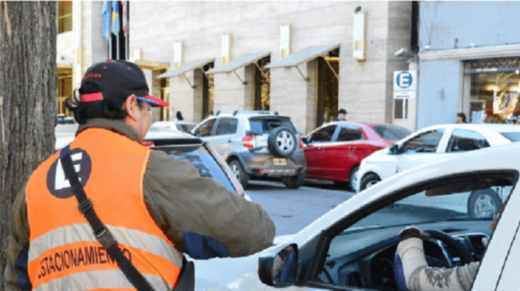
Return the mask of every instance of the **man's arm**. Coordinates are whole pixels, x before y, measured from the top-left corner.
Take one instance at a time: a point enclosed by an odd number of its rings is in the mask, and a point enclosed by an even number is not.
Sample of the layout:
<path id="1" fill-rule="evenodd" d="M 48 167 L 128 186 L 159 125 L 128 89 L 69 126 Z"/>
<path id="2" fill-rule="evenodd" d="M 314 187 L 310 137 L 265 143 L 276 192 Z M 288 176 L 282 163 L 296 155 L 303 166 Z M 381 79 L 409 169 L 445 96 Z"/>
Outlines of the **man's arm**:
<path id="1" fill-rule="evenodd" d="M 163 152 L 159 151 L 152 151 L 149 160 L 144 179 L 144 194 L 148 209 L 158 225 L 174 244 L 178 250 L 184 252 L 197 259 L 206 259 L 214 257 L 233 257 L 246 256 L 264 249 L 272 245 L 275 232 L 275 226 L 269 216 L 260 205 L 247 201 L 242 197 L 228 191 L 219 183 L 207 177 L 201 177 L 196 168 L 188 162 L 172 158 Z"/>
<path id="2" fill-rule="evenodd" d="M 4 276 L 4 289 L 7 291 L 12 291 L 31 290 L 31 283 L 29 279 L 27 270 L 28 260 L 29 236 L 29 230 L 26 212 L 25 197 L 25 186 L 17 195 L 11 210 L 11 222 L 10 220 L 11 231 L 8 238 L 7 255 L 7 261 Z"/>
<path id="3" fill-rule="evenodd" d="M 420 231 L 413 226 L 409 226 L 399 233 L 402 241 L 398 246 L 397 251 L 402 267 L 402 274 L 397 274 L 399 281 L 399 275 L 404 276 L 405 283 L 408 290 L 413 291 L 470 291 L 475 276 L 479 266 L 479 262 L 473 262 L 460 267 L 447 268 L 429 267 L 425 258 L 423 242 L 420 238 Z"/>

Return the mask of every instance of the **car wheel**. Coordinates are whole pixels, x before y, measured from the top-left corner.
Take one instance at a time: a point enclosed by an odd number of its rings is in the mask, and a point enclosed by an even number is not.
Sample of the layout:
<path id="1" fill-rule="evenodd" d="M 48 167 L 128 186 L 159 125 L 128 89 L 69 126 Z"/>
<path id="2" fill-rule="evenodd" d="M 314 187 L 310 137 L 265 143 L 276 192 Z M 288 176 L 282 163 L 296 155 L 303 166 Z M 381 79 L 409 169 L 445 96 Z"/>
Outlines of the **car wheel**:
<path id="1" fill-rule="evenodd" d="M 355 165 L 357 166 L 352 167 L 349 177 L 349 185 L 352 191 L 355 192 L 356 192 L 358 180 L 359 179 L 358 176 L 359 165 Z"/>
<path id="2" fill-rule="evenodd" d="M 279 157 L 287 157 L 291 155 L 295 151 L 298 146 L 298 142 L 294 133 L 287 128 L 283 127 L 278 127 L 271 132 L 268 137 L 268 149 L 274 156 Z"/>
<path id="3" fill-rule="evenodd" d="M 503 204 L 500 198 L 496 192 L 490 189 L 484 189 L 472 192 L 468 201 L 468 212 L 471 218 L 475 219 L 478 218 L 492 218 L 495 213 L 500 211 Z"/>
<path id="4" fill-rule="evenodd" d="M 361 181 L 360 187 L 360 191 L 362 191 L 376 184 L 382 180 L 375 174 L 368 174 L 368 175 L 364 177 Z"/>
<path id="5" fill-rule="evenodd" d="M 305 180 L 305 176 L 303 172 L 297 175 L 284 178 L 283 181 L 286 186 L 287 187 L 291 189 L 297 189 L 301 187 L 304 183 Z"/>
<path id="6" fill-rule="evenodd" d="M 239 181 L 243 188 L 245 189 L 247 185 L 249 180 L 249 176 L 243 169 L 239 161 L 237 160 L 232 160 L 229 164 L 230 167 L 233 173 Z"/>

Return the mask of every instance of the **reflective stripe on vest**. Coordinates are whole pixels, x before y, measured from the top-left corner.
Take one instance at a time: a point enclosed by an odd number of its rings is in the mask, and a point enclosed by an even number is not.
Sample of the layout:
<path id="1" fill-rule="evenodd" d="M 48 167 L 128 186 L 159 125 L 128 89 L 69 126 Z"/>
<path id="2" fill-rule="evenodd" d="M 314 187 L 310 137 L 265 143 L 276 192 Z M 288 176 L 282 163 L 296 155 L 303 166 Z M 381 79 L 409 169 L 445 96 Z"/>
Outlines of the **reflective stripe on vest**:
<path id="1" fill-rule="evenodd" d="M 108 289 L 117 289 L 118 291 L 125 290 L 124 288 L 135 291 L 135 289 L 129 282 L 121 271 L 114 270 L 116 271 L 99 271 L 84 273 L 73 274 L 59 280 L 59 282 L 55 280 L 41 285 L 35 290 L 38 291 L 52 291 L 63 290 L 61 286 L 70 286 L 68 290 L 85 290 Z M 143 275 L 155 290 L 171 290 L 171 288 L 165 284 L 161 277 L 152 275 Z"/>
<path id="2" fill-rule="evenodd" d="M 125 136 L 105 129 L 89 128 L 79 134 L 70 146 L 71 155 L 75 168 L 100 220 L 108 227 L 119 243 L 124 254 L 132 263 L 159 290 L 170 289 L 176 284 L 182 263 L 182 257 L 159 227 L 151 216 L 144 201 L 143 181 L 150 150 Z M 93 235 L 91 227 L 78 209 L 78 203 L 70 188 L 70 184 L 64 177 L 58 151 L 36 169 L 30 177 L 26 189 L 26 203 L 30 234 L 29 259 L 28 272 L 33 288 L 49 290 L 82 290 L 132 288 L 122 273 Z"/>

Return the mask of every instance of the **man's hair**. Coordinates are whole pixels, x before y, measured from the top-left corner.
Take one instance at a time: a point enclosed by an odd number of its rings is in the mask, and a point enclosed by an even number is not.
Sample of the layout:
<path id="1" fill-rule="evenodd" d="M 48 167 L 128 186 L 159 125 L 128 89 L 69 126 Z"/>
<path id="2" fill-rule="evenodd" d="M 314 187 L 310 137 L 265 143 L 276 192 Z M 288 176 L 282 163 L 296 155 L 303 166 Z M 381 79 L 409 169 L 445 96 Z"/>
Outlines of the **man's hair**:
<path id="1" fill-rule="evenodd" d="M 456 114 L 458 115 L 457 116 L 461 118 L 463 122 L 466 122 L 466 117 L 465 113 L 461 112 L 460 112 Z"/>
<path id="2" fill-rule="evenodd" d="M 85 82 L 79 90 L 74 90 L 72 94 L 67 99 L 65 103 L 66 108 L 70 111 L 73 112 L 75 120 L 80 124 L 86 123 L 89 119 L 100 118 L 104 118 L 114 120 L 121 120 L 125 119 L 127 115 L 127 111 L 123 109 L 123 105 L 126 99 L 104 100 L 89 102 L 81 102 L 79 95 L 101 92 L 101 88 L 95 84 L 90 82 Z M 143 106 L 142 101 L 137 100 L 138 107 L 142 110 Z"/>

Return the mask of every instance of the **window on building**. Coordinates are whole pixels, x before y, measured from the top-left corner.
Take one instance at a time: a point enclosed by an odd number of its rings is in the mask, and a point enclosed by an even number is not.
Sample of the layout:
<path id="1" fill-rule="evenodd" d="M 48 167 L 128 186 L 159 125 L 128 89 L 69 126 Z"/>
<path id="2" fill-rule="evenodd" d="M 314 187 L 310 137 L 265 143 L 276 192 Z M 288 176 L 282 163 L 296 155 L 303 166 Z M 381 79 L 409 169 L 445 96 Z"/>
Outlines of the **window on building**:
<path id="1" fill-rule="evenodd" d="M 409 103 L 407 99 L 394 99 L 394 119 L 407 119 L 408 117 L 408 103 Z"/>
<path id="2" fill-rule="evenodd" d="M 269 56 L 258 61 L 257 66 L 255 65 L 253 69 L 254 71 L 254 78 L 253 101 L 253 110 L 259 110 L 270 111 L 270 70 L 265 68 L 270 62 L 270 56 Z"/>
<path id="3" fill-rule="evenodd" d="M 62 74 L 58 74 L 58 78 L 57 99 L 57 110 L 58 114 L 65 114 L 72 117 L 72 113 L 66 108 L 65 104 L 65 100 L 72 94 L 73 88 L 72 76 L 72 72 L 67 70 Z"/>
<path id="4" fill-rule="evenodd" d="M 169 78 L 162 78 L 160 82 L 160 99 L 164 101 L 169 102 L 169 92 L 170 88 L 169 84 L 170 82 Z M 170 120 L 170 106 L 166 106 L 161 108 L 160 119 L 162 121 L 166 121 Z M 164 71 L 160 73 L 162 74 L 167 70 L 163 70 Z"/>
<path id="5" fill-rule="evenodd" d="M 512 123 L 520 118 L 520 58 L 515 58 L 499 58 L 475 60 L 466 62 L 464 74 L 466 75 L 465 82 L 470 82 L 470 84 L 465 84 L 464 88 L 469 88 L 469 102 L 466 106 L 469 110 L 468 121 L 471 123 Z M 468 92 L 465 92 L 466 97 Z"/>
<path id="6" fill-rule="evenodd" d="M 214 68 L 214 63 L 212 62 L 203 67 L 201 71 L 202 77 L 202 87 L 201 110 L 201 114 L 203 120 L 211 115 L 214 115 L 214 74 L 206 74 L 204 73 Z"/>
<path id="7" fill-rule="evenodd" d="M 72 24 L 73 26 L 72 19 L 73 10 L 72 8 L 73 2 L 71 1 L 58 1 L 58 32 L 61 33 L 72 31 Z"/>
<path id="8" fill-rule="evenodd" d="M 338 110 L 338 100 L 339 82 L 338 78 L 339 74 L 339 63 L 340 59 L 339 54 L 339 49 L 334 50 L 329 52 L 327 56 L 316 58 L 318 84 L 317 88 L 316 117 L 316 126 L 318 127 L 333 120 L 337 116 Z"/>

